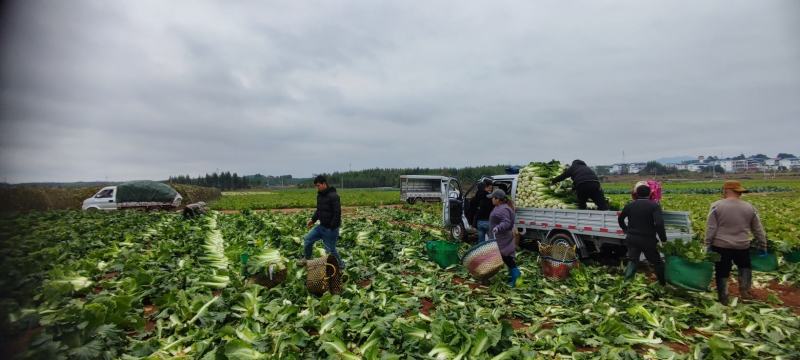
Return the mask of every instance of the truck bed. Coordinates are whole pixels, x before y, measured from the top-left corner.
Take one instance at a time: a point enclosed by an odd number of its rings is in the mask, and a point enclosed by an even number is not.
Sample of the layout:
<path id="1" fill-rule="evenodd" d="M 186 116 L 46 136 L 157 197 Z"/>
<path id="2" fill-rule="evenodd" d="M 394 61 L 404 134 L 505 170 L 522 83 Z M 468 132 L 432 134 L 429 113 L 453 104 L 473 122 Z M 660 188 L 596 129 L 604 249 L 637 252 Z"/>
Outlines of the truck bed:
<path id="1" fill-rule="evenodd" d="M 611 238 L 624 239 L 625 236 L 617 221 L 619 212 L 615 211 L 584 210 L 537 208 L 516 208 L 516 216 L 517 228 L 548 231 L 554 229 L 564 229 L 579 235 L 597 236 Z M 663 214 L 668 240 L 679 239 L 688 240 L 692 239 L 691 223 L 688 212 L 676 211 L 664 211 Z"/>

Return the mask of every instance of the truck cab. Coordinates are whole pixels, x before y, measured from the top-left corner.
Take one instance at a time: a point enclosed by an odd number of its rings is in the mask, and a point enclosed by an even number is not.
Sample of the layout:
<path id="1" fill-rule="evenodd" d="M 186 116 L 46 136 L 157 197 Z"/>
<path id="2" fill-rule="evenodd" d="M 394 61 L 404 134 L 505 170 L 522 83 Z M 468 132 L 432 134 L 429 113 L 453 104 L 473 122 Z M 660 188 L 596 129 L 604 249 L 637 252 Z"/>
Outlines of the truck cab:
<path id="1" fill-rule="evenodd" d="M 108 186 L 101 189 L 91 197 L 86 199 L 83 201 L 82 210 L 99 210 L 108 211 L 117 209 L 116 199 L 117 187 L 115 186 Z"/>
<path id="2" fill-rule="evenodd" d="M 486 176 L 479 179 L 471 186 L 466 191 L 462 191 L 460 184 L 455 178 L 449 182 L 447 189 L 451 195 L 455 194 L 458 196 L 450 196 L 447 202 L 443 205 L 444 224 L 449 230 L 451 235 L 454 239 L 467 240 L 470 235 L 477 232 L 476 226 L 470 205 L 473 201 L 479 184 L 485 179 L 491 179 L 494 187 L 501 189 L 507 193 L 512 200 L 515 198 L 517 182 L 517 174 L 507 174 L 505 175 Z"/>

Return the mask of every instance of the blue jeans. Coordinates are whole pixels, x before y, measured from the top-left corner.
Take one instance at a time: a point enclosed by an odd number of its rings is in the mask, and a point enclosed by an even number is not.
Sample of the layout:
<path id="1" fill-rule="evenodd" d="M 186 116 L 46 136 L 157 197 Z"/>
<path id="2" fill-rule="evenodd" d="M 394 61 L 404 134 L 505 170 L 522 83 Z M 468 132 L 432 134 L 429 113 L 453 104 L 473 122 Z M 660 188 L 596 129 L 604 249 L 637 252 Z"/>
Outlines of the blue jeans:
<path id="1" fill-rule="evenodd" d="M 319 240 L 322 240 L 326 252 L 334 256 L 338 261 L 341 267 L 344 268 L 344 263 L 336 249 L 336 245 L 339 235 L 339 228 L 331 229 L 317 224 L 304 238 L 304 255 L 306 259 L 311 259 L 313 254 L 313 244 Z"/>
<path id="2" fill-rule="evenodd" d="M 487 220 L 478 220 L 476 225 L 478 233 L 478 242 L 484 242 L 486 239 L 486 235 L 490 230 L 490 222 Z"/>

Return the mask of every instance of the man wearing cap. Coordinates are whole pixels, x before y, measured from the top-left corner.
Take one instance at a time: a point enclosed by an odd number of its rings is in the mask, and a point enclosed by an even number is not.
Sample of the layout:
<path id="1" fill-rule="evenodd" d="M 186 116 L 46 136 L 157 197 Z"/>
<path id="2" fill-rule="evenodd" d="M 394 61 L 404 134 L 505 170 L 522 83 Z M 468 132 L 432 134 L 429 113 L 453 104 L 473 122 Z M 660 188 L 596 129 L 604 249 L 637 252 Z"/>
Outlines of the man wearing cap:
<path id="1" fill-rule="evenodd" d="M 723 199 L 713 203 L 708 216 L 705 243 L 709 251 L 715 251 L 721 255 L 721 259 L 715 265 L 715 274 L 718 299 L 723 305 L 728 303 L 727 281 L 734 263 L 738 266 L 738 280 L 740 293 L 743 298 L 749 298 L 752 281 L 752 272 L 749 251 L 751 244 L 750 233 L 756 238 L 758 247 L 763 255 L 767 251 L 766 235 L 756 209 L 749 203 L 741 200 L 741 196 L 746 190 L 739 181 L 729 180 L 723 184 Z"/>
<path id="2" fill-rule="evenodd" d="M 626 243 L 629 261 L 625 273 L 625 281 L 629 281 L 634 278 L 641 253 L 654 267 L 658 281 L 662 286 L 666 285 L 664 264 L 658 251 L 657 246 L 659 239 L 662 243 L 667 241 L 661 206 L 656 202 L 650 199 L 651 188 L 646 183 L 638 185 L 635 189 L 636 199 L 625 206 L 618 216 L 619 227 L 626 233 Z"/>
<path id="3" fill-rule="evenodd" d="M 508 284 L 511 287 L 515 287 L 518 278 L 520 277 L 521 273 L 515 262 L 515 258 L 516 246 L 513 239 L 513 232 L 515 221 L 515 211 L 513 207 L 513 203 L 502 189 L 495 189 L 492 193 L 488 195 L 494 205 L 489 217 L 489 225 L 491 229 L 493 238 L 497 242 L 503 261 L 509 269 L 510 277 Z"/>

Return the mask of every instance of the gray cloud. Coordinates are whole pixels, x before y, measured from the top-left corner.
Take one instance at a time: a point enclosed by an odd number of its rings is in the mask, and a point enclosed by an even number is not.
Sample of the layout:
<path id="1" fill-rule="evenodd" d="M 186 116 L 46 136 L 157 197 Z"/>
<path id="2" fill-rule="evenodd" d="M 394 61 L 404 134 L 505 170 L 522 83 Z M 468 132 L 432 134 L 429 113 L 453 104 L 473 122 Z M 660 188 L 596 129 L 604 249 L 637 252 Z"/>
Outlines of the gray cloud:
<path id="1" fill-rule="evenodd" d="M 594 164 L 618 162 L 623 151 L 629 161 L 679 155 L 798 152 L 796 137 L 800 104 L 800 3 L 792 1 L 624 2 L 439 2 L 428 4 L 353 1 L 330 3 L 91 1 L 65 2 L 53 1 L 16 1 L 5 7 L 0 68 L 0 173 L 11 182 L 162 178 L 176 174 L 195 175 L 218 169 L 247 173 L 307 175 L 349 168 L 477 165 L 580 158 Z"/>

